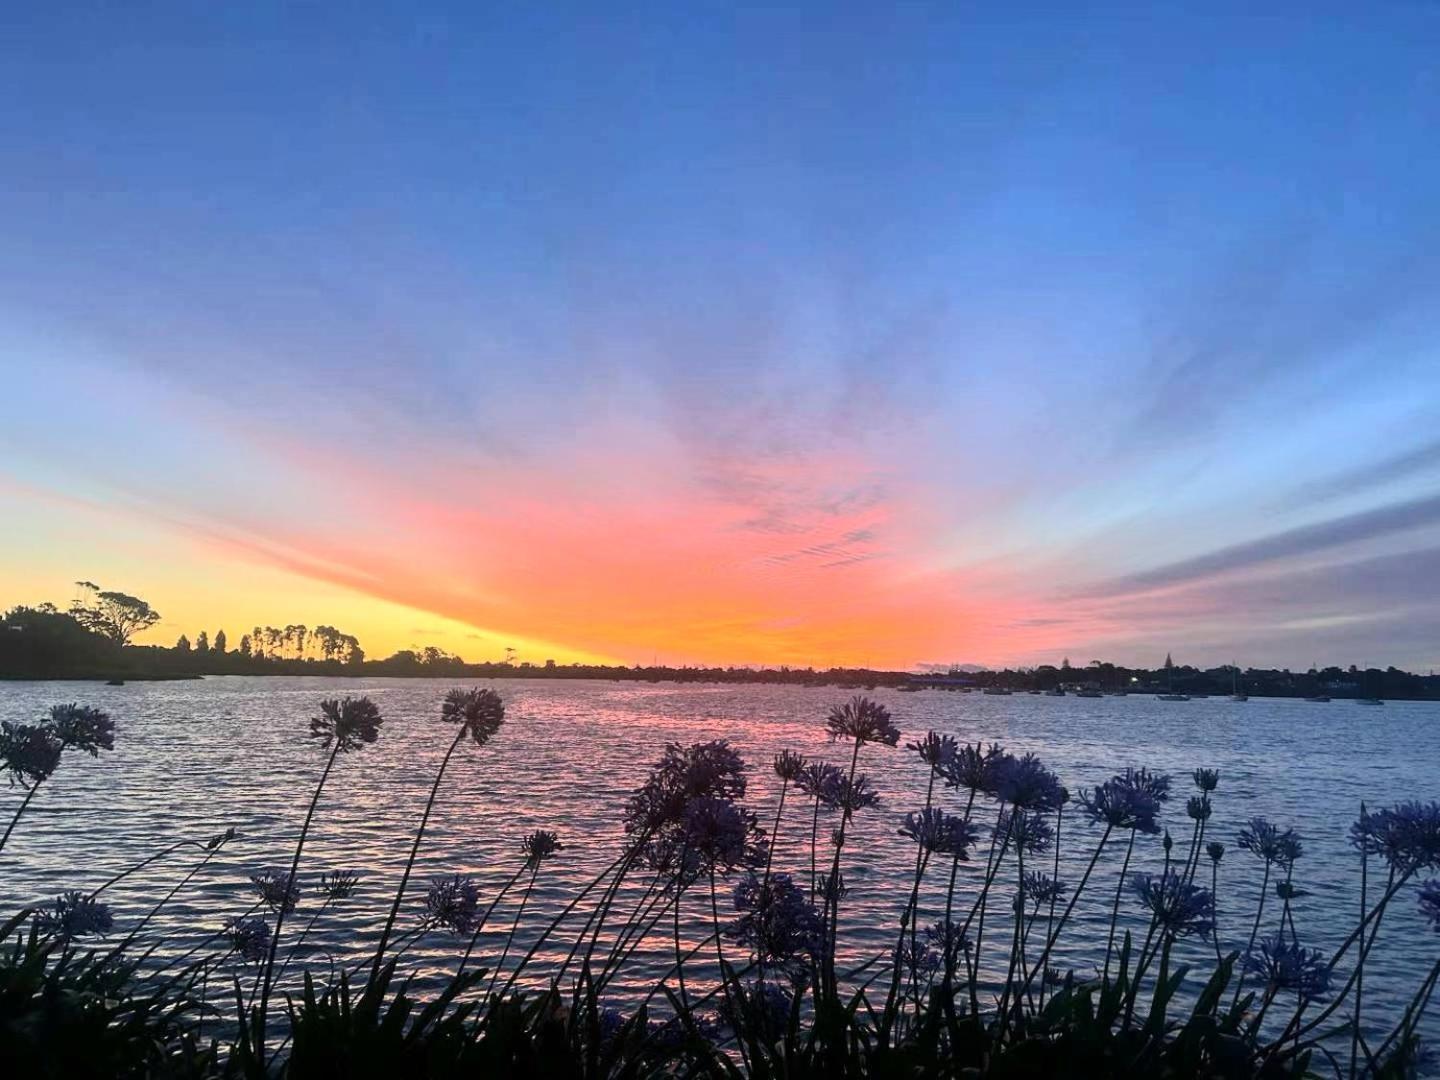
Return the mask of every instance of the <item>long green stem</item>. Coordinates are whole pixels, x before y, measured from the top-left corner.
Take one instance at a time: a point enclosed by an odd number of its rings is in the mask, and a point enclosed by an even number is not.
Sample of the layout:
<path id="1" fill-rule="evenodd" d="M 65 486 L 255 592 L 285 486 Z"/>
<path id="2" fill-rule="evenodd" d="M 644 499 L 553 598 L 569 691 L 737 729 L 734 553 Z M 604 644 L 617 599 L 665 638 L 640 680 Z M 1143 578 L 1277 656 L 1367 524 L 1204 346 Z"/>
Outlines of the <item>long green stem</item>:
<path id="1" fill-rule="evenodd" d="M 39 787 L 42 781 L 37 781 L 30 788 L 0 839 L 0 850 L 2 850 Z"/>
<path id="2" fill-rule="evenodd" d="M 276 955 L 288 905 L 282 901 L 278 908 L 275 929 L 272 934 L 265 964 L 257 1015 L 254 1022 L 256 1059 L 262 1071 L 265 1065 L 265 1032 L 269 997 L 272 988 Z M 336 739 L 309 805 L 296 846 L 288 876 L 282 884 L 287 895 L 296 880 L 304 846 L 321 794 L 339 753 L 341 744 L 340 740 Z"/>
<path id="3" fill-rule="evenodd" d="M 1128 868 L 1132 856 L 1137 830 L 1132 827 L 1127 845 L 1113 903 L 1103 973 L 1103 979 L 1107 981 L 1118 921 L 1118 912 L 1128 872 Z"/>
<path id="4" fill-rule="evenodd" d="M 450 759 L 469 729 L 466 724 L 460 724 L 451 744 L 443 758 L 431 788 L 423 814 L 393 902 L 382 931 L 371 966 L 370 979 L 372 983 L 378 979 L 387 946 L 405 894 L 410 876 L 442 781 Z"/>

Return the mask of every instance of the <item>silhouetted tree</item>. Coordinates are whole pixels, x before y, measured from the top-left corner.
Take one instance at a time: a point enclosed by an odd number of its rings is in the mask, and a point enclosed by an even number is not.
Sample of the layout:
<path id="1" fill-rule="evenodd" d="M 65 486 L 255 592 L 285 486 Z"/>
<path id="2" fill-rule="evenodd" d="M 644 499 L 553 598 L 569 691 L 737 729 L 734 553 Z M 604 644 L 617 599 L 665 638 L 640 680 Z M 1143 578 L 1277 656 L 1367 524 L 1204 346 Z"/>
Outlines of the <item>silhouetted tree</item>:
<path id="1" fill-rule="evenodd" d="M 76 582 L 82 593 L 72 604 L 70 614 L 85 628 L 102 635 L 121 645 L 128 645 L 134 635 L 154 625 L 162 617 L 146 601 L 122 592 L 101 590 L 92 582 Z"/>
<path id="2" fill-rule="evenodd" d="M 206 631 L 201 630 L 196 638 L 195 651 L 200 654 L 205 655 L 210 652 L 210 645 Z"/>
<path id="3" fill-rule="evenodd" d="M 191 650 L 191 643 L 186 635 L 181 634 L 178 639 L 174 647 L 175 651 L 188 654 Z"/>
<path id="4" fill-rule="evenodd" d="M 212 647 L 214 652 L 220 655 L 225 655 L 228 645 L 225 632 L 223 629 L 218 630 L 215 636 Z"/>
<path id="5" fill-rule="evenodd" d="M 251 635 L 243 633 L 238 652 L 241 656 L 249 659 L 252 655 Z"/>

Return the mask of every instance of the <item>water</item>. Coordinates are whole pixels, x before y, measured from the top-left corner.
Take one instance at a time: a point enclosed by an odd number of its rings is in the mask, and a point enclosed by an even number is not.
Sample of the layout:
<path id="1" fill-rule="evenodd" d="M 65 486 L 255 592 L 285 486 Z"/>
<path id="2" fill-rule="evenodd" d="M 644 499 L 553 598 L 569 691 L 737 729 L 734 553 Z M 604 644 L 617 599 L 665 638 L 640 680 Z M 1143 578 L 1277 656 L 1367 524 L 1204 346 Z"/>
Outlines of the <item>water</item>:
<path id="1" fill-rule="evenodd" d="M 362 874 L 361 892 L 319 917 L 302 953 L 322 970 L 363 955 L 376 938 L 451 728 L 436 720 L 449 681 L 231 677 L 117 687 L 69 683 L 0 683 L 0 719 L 32 720 L 52 703 L 75 700 L 103 708 L 117 720 L 116 750 L 95 760 L 76 755 L 42 788 L 3 855 L 0 913 L 72 888 L 89 889 L 174 840 L 235 828 L 242 834 L 184 888 L 152 925 L 174 947 L 198 944 L 252 904 L 248 874 L 287 861 L 325 755 L 305 733 L 322 697 L 367 693 L 387 718 L 380 742 L 340 760 L 321 801 L 301 872 L 346 868 Z M 1360 865 L 1345 836 L 1362 800 L 1376 808 L 1404 798 L 1440 798 L 1440 705 L 1390 702 L 1383 709 L 1285 700 L 1159 702 L 1149 697 L 1086 699 L 876 690 L 909 740 L 932 728 L 963 740 L 998 740 L 1013 752 L 1034 751 L 1075 791 L 1132 764 L 1174 774 L 1176 793 L 1164 816 L 1181 852 L 1191 837 L 1184 807 L 1194 767 L 1217 768 L 1222 777 L 1207 835 L 1228 845 L 1220 870 L 1219 932 L 1227 947 L 1244 944 L 1260 883 L 1260 863 L 1237 849 L 1235 831 L 1252 814 L 1295 827 L 1304 838 L 1297 920 L 1304 943 L 1330 952 L 1355 925 Z M 474 874 L 486 904 L 520 865 L 519 840 L 536 827 L 557 830 L 566 847 L 541 873 L 521 924 L 520 946 L 616 855 L 623 804 L 668 742 L 729 738 L 754 766 L 749 802 L 768 829 L 778 787 L 768 762 L 782 747 L 841 761 L 849 749 L 826 743 L 823 715 L 847 693 L 834 689 L 512 680 L 496 684 L 507 704 L 508 724 L 487 748 L 460 747 L 450 767 L 427 834 L 400 927 L 411 929 L 432 874 Z M 883 806 L 860 816 L 846 850 L 842 950 L 857 962 L 886 950 L 909 889 L 914 847 L 896 832 L 905 812 L 923 806 L 927 772 L 913 753 L 869 745 L 860 760 L 883 794 Z M 1415 908 L 1413 886 L 1394 903 L 1364 980 L 1370 1017 L 1397 1017 L 1440 950 Z M 1120 853 L 1103 860 L 1058 954 L 1057 965 L 1087 971 L 1103 953 Z M 127 879 L 108 892 L 122 934 L 189 870 L 199 856 L 179 854 Z M 648 988 L 672 956 L 669 935 L 656 935 L 612 995 L 622 1004 Z M 809 815 L 792 801 L 775 866 L 808 880 Z M 1065 820 L 1060 878 L 1076 883 L 1100 833 L 1072 815 Z M 434 932 L 407 946 L 413 964 L 432 979 L 455 967 L 456 941 Z M 1009 916 L 1004 902 L 993 909 L 986 969 L 994 980 Z M 497 908 L 480 950 L 496 949 L 516 913 L 510 898 Z M 1158 870 L 1163 858 L 1158 838 L 1140 842 L 1132 868 Z M 687 906 L 685 933 L 694 940 L 709 890 Z M 961 867 L 962 897 L 970 897 L 980 869 Z M 8 819 L 21 794 L 0 789 L 0 812 Z M 929 919 L 944 905 L 932 888 L 924 898 Z M 955 792 L 941 793 L 942 806 L 962 808 Z M 1280 911 L 1272 893 L 1264 930 Z M 299 930 L 309 917 L 303 909 L 289 925 Z M 1127 898 L 1130 925 L 1144 926 Z"/>

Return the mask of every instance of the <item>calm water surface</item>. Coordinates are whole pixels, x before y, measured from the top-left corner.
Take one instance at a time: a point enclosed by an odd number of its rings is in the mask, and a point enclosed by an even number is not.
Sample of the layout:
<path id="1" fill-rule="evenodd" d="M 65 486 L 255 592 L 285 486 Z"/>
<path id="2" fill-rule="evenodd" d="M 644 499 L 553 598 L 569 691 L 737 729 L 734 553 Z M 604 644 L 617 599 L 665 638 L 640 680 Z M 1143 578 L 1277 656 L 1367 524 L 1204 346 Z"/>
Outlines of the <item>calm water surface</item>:
<path id="1" fill-rule="evenodd" d="M 179 893 L 154 925 L 178 945 L 199 942 L 252 903 L 247 878 L 257 868 L 286 862 L 325 754 L 305 733 L 322 697 L 364 693 L 377 700 L 387 721 L 379 744 L 339 760 L 317 814 L 303 865 L 313 874 L 342 867 L 362 874 L 362 891 L 318 920 L 304 950 L 321 967 L 361 955 L 377 934 L 450 730 L 435 719 L 449 681 L 232 677 L 163 684 L 0 683 L 0 719 L 31 720 L 52 703 L 75 700 L 106 709 L 118 722 L 116 750 L 95 760 L 71 756 L 37 797 L 3 856 L 0 909 L 7 911 L 71 888 L 89 889 L 171 841 L 236 827 L 242 836 Z M 1229 848 L 1220 870 L 1219 932 L 1229 946 L 1243 945 L 1260 883 L 1260 866 L 1233 843 L 1240 823 L 1257 813 L 1299 830 L 1306 846 L 1296 879 L 1308 892 L 1296 916 L 1306 944 L 1330 951 L 1355 925 L 1360 865 L 1345 837 L 1363 799 L 1374 807 L 1407 798 L 1440 799 L 1440 706 L 1393 702 L 1380 709 L 1287 700 L 1159 702 L 1150 697 L 1084 699 L 879 690 L 908 740 L 934 730 L 1038 753 L 1074 791 L 1132 765 L 1174 773 L 1176 795 L 1164 815 L 1181 850 L 1191 835 L 1183 807 L 1195 766 L 1221 770 L 1210 834 Z M 768 829 L 778 785 L 767 763 L 783 747 L 839 761 L 849 750 L 826 743 L 822 718 L 847 693 L 834 689 L 513 680 L 498 683 L 509 718 L 497 740 L 481 750 L 463 745 L 452 761 L 416 870 L 405 926 L 414 926 L 429 876 L 463 872 L 479 879 L 485 903 L 519 865 L 519 838 L 536 827 L 556 829 L 567 847 L 541 872 L 520 936 L 555 912 L 616 855 L 624 801 L 669 742 L 730 738 L 754 766 L 749 801 Z M 884 949 L 908 891 L 914 848 L 895 832 L 905 812 L 923 806 L 926 770 L 913 753 L 871 746 L 860 757 L 884 797 L 881 809 L 861 815 L 846 851 L 842 948 L 857 961 Z M 1413 888 L 1397 901 L 1366 977 L 1366 998 L 1376 1012 L 1397 1015 L 1440 950 L 1415 910 Z M 1084 972 L 1103 951 L 1119 851 L 1088 890 L 1058 963 Z M 194 864 L 179 855 L 110 890 L 122 933 Z M 780 836 L 776 868 L 808 876 L 809 818 L 797 804 Z M 1064 828 L 1060 877 L 1077 882 L 1100 831 L 1069 817 Z M 455 963 L 455 941 L 435 932 L 408 946 L 418 965 L 436 975 Z M 622 1000 L 667 963 L 668 937 L 637 957 Z M 1138 846 L 1134 869 L 1158 869 L 1164 856 L 1157 838 Z M 492 919 L 492 943 L 508 931 L 515 907 L 507 900 Z M 12 813 L 19 793 L 0 789 L 0 812 Z M 979 870 L 962 868 L 962 887 L 969 896 Z M 931 894 L 932 919 L 944 902 Z"/>

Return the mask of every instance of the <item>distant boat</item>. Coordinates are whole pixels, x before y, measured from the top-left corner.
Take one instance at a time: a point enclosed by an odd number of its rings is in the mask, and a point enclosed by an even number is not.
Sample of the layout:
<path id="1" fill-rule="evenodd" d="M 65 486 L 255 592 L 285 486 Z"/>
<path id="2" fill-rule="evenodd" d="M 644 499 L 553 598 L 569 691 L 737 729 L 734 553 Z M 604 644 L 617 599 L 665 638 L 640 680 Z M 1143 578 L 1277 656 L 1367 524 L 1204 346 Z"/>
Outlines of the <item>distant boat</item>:
<path id="1" fill-rule="evenodd" d="M 1104 696 L 1101 691 L 1097 690 L 1085 689 L 1076 691 L 1074 696 L 1082 698 L 1100 698 Z"/>
<path id="2" fill-rule="evenodd" d="M 1327 703 L 1331 701 L 1331 697 L 1326 695 L 1313 695 L 1305 698 L 1305 701 L 1319 703 Z"/>
<path id="3" fill-rule="evenodd" d="M 1191 700 L 1190 695 L 1175 692 L 1173 688 L 1173 665 L 1169 654 L 1167 653 L 1165 668 L 1167 679 L 1167 693 L 1157 695 L 1158 700 L 1170 702 L 1181 702 Z"/>
<path id="4" fill-rule="evenodd" d="M 1357 704 L 1368 706 L 1382 706 L 1386 703 L 1382 699 L 1376 698 L 1362 698 L 1357 700 Z"/>
<path id="5" fill-rule="evenodd" d="M 1066 696 L 1066 691 L 1063 689 L 1058 687 L 1045 691 L 1045 696 L 1056 697 L 1061 697 Z"/>
<path id="6" fill-rule="evenodd" d="M 1192 699 L 1199 700 L 1209 699 L 1207 698 L 1211 695 L 1206 694 L 1193 694 L 1188 696 Z"/>
<path id="7" fill-rule="evenodd" d="M 1167 693 L 1157 695 L 1157 699 L 1161 701 L 1174 702 L 1182 702 L 1191 700 L 1190 695 L 1179 693 Z"/>
<path id="8" fill-rule="evenodd" d="M 115 678 L 107 681 L 106 686 L 121 686 L 125 685 L 125 681 L 123 679 Z"/>
<path id="9" fill-rule="evenodd" d="M 897 688 L 901 692 L 919 692 L 925 688 L 918 686 L 902 685 Z"/>
<path id="10" fill-rule="evenodd" d="M 1232 663 L 1232 693 L 1229 699 L 1236 702 L 1246 702 L 1249 698 L 1248 694 L 1241 693 L 1239 689 L 1238 680 L 1238 675 L 1239 671 L 1238 666 Z"/>
<path id="11" fill-rule="evenodd" d="M 983 694 L 993 696 L 1010 696 L 1012 692 L 1008 689 L 1000 687 L 987 687 L 982 690 Z"/>

